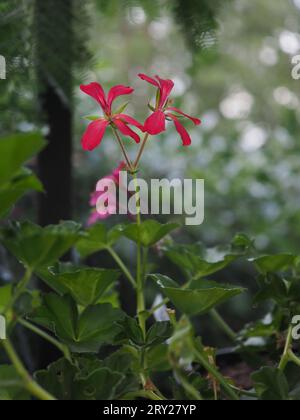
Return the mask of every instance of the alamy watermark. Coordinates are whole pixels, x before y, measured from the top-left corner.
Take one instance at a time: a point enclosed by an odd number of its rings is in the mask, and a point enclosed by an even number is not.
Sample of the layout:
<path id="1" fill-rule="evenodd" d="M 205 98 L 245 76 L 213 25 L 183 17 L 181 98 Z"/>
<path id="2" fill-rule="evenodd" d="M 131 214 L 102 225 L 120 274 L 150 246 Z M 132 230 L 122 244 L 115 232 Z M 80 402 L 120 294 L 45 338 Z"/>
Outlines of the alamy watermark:
<path id="1" fill-rule="evenodd" d="M 121 215 L 131 215 L 136 216 L 139 212 L 143 215 L 185 215 L 185 224 L 190 226 L 201 225 L 204 221 L 204 179 L 199 179 L 195 180 L 189 179 L 175 179 L 171 180 L 165 179 L 152 179 L 149 184 L 143 179 L 139 178 L 128 182 L 128 173 L 122 170 L 119 175 L 119 188 L 117 193 L 117 187 L 114 181 L 109 178 L 104 178 L 98 182 L 96 190 L 99 195 L 96 205 L 97 211 L 101 216 L 118 214 Z"/>
<path id="2" fill-rule="evenodd" d="M 294 340 L 300 340 L 300 315 L 297 315 L 293 317 L 292 322 L 293 327 L 292 332 L 292 336 Z"/>
<path id="3" fill-rule="evenodd" d="M 1 80 L 5 80 L 6 78 L 6 60 L 4 56 L 0 55 L 0 78 Z"/>
<path id="4" fill-rule="evenodd" d="M 292 58 L 292 63 L 294 66 L 292 70 L 292 78 L 295 80 L 300 80 L 300 55 L 297 55 Z"/>
<path id="5" fill-rule="evenodd" d="M 6 319 L 2 316 L 0 316 L 0 340 L 5 340 L 6 338 Z"/>

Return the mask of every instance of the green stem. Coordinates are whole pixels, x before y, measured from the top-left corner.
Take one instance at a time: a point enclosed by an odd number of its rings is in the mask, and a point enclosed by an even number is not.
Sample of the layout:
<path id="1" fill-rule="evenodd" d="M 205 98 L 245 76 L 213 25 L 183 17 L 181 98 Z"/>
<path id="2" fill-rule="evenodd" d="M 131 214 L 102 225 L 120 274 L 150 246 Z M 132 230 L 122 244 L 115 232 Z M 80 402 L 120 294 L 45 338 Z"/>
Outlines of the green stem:
<path id="1" fill-rule="evenodd" d="M 13 307 L 16 302 L 25 290 L 31 278 L 32 274 L 32 273 L 31 269 L 27 268 L 23 278 L 19 283 L 16 288 L 16 290 L 13 295 L 10 301 L 3 311 L 3 314 L 6 315 Z"/>
<path id="2" fill-rule="evenodd" d="M 230 385 L 232 389 L 241 395 L 242 395 L 246 396 L 250 398 L 256 398 L 257 400 L 257 394 L 254 392 L 244 390 L 236 387 L 232 385 Z"/>
<path id="3" fill-rule="evenodd" d="M 211 309 L 210 314 L 213 319 L 219 327 L 232 341 L 236 341 L 236 334 L 231 328 L 220 315 L 215 309 Z"/>
<path id="4" fill-rule="evenodd" d="M 50 343 L 60 350 L 63 354 L 65 358 L 71 362 L 72 362 L 71 354 L 67 346 L 66 346 L 39 328 L 32 324 L 22 319 L 18 319 L 18 323 L 26 328 L 36 334 Z"/>
<path id="5" fill-rule="evenodd" d="M 197 358 L 199 362 L 219 383 L 223 388 L 226 393 L 232 400 L 235 400 L 240 401 L 239 397 L 229 384 L 227 382 L 223 376 L 215 367 L 211 365 L 207 359 L 196 349 L 193 343 L 191 343 L 192 348 L 196 358 Z"/>
<path id="6" fill-rule="evenodd" d="M 107 250 L 118 265 L 121 269 L 126 277 L 135 289 L 136 289 L 136 282 L 124 263 L 118 255 L 113 249 L 109 247 Z"/>
<path id="7" fill-rule="evenodd" d="M 183 387 L 187 393 L 193 400 L 202 401 L 203 401 L 203 398 L 201 394 L 196 390 L 194 386 L 189 383 L 179 369 L 175 369 L 175 371 L 177 375 L 180 380 Z"/>
<path id="8" fill-rule="evenodd" d="M 140 160 L 142 156 L 148 140 L 150 135 L 147 133 L 146 133 L 143 141 L 139 151 L 136 159 L 133 165 L 133 169 L 136 170 L 137 170 Z"/>
<path id="9" fill-rule="evenodd" d="M 289 356 L 289 360 L 294 363 L 299 367 L 300 367 L 300 359 L 296 356 L 292 350 L 290 350 L 288 354 Z"/>
<path id="10" fill-rule="evenodd" d="M 22 380 L 24 388 L 31 392 L 29 393 L 40 400 L 45 400 L 52 401 L 56 400 L 54 397 L 36 383 L 29 374 L 22 363 L 14 349 L 10 341 L 8 339 L 1 342 L 7 354 L 15 368 Z"/>
<path id="11" fill-rule="evenodd" d="M 287 365 L 290 360 L 290 352 L 292 344 L 292 334 L 293 328 L 294 327 L 290 326 L 288 332 L 285 347 L 281 360 L 279 364 L 279 369 L 283 372 L 285 369 Z"/>
<path id="12" fill-rule="evenodd" d="M 146 337 L 146 325 L 144 312 L 145 312 L 144 284 L 142 265 L 142 247 L 140 239 L 141 216 L 140 197 L 137 182 L 137 177 L 135 173 L 133 176 L 134 177 L 136 194 L 137 221 L 139 232 L 139 238 L 137 246 L 137 278 L 136 282 L 137 288 L 137 314 L 140 326 L 143 332 L 144 338 Z"/>
<path id="13" fill-rule="evenodd" d="M 134 171 L 134 169 L 131 162 L 126 150 L 123 143 L 121 138 L 118 132 L 115 128 L 115 127 L 111 125 L 112 129 L 113 132 L 119 144 L 124 157 L 127 164 L 129 170 L 132 172 Z"/>

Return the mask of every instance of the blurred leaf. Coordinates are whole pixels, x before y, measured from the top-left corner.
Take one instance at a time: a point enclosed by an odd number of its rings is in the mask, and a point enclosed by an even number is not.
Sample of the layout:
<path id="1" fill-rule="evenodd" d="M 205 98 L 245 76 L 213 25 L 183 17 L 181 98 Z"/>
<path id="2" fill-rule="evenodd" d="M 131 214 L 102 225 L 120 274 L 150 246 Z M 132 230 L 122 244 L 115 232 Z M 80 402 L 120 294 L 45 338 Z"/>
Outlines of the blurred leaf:
<path id="1" fill-rule="evenodd" d="M 153 325 L 152 326 L 147 333 L 146 340 L 146 346 L 150 347 L 164 343 L 172 334 L 173 332 L 173 328 L 171 323 L 166 321 L 162 322 L 157 322 Z"/>
<path id="2" fill-rule="evenodd" d="M 84 236 L 80 239 L 76 245 L 76 248 L 83 259 L 95 253 L 106 249 L 113 246 L 118 240 L 122 235 L 122 228 L 118 225 L 109 231 L 107 231 L 105 224 L 96 224 L 90 228 L 86 231 Z"/>
<path id="3" fill-rule="evenodd" d="M 197 278 L 205 277 L 215 273 L 223 269 L 236 260 L 243 254 L 241 253 L 233 253 L 232 249 L 224 250 L 217 248 L 212 248 L 205 251 L 198 245 L 179 245 L 175 244 L 166 248 L 165 253 L 169 259 L 181 269 L 185 273 L 190 277 Z"/>
<path id="4" fill-rule="evenodd" d="M 80 232 L 81 226 L 73 222 L 64 222 L 58 225 L 49 226 L 42 228 L 29 222 L 15 223 L 8 227 L 4 227 L 0 229 L 0 242 L 20 261 L 27 267 L 33 269 L 54 263 L 68 251 L 73 246 L 80 236 Z"/>
<path id="5" fill-rule="evenodd" d="M 173 231 L 179 228 L 179 225 L 175 224 L 167 224 L 163 225 L 158 222 L 154 220 L 147 220 L 140 225 L 134 224 L 124 226 L 123 233 L 127 238 L 137 243 L 140 241 L 144 247 L 150 247 L 154 245 L 165 237 Z"/>
<path id="6" fill-rule="evenodd" d="M 285 376 L 279 369 L 268 367 L 264 367 L 259 371 L 253 374 L 252 377 L 256 391 L 260 399 L 261 400 L 276 401 L 289 400 L 289 387 Z"/>
<path id="7" fill-rule="evenodd" d="M 103 295 L 118 279 L 121 273 L 115 270 L 84 267 L 79 267 L 68 264 L 59 263 L 48 269 L 40 270 L 38 273 L 40 278 L 45 281 L 45 283 L 57 292 L 61 294 L 70 293 L 76 302 L 83 306 L 94 305 Z"/>
<path id="8" fill-rule="evenodd" d="M 31 134 L 18 134 L 12 135 L 8 137 L 0 138 L 0 154 L 1 158 L 0 171 L 0 186 L 6 183 L 13 177 L 23 164 L 40 151 L 41 151 L 46 144 L 44 140 L 41 135 L 37 133 Z"/>
<path id="9" fill-rule="evenodd" d="M 278 255 L 273 255 L 263 256 L 249 261 L 254 263 L 259 272 L 263 274 L 272 273 L 289 270 L 294 269 L 300 257 L 290 254 L 276 254 Z"/>
<path id="10" fill-rule="evenodd" d="M 2 365 L 0 368 L 0 401 L 8 400 L 10 401 L 30 400 L 30 396 L 26 390 L 24 390 L 23 384 L 21 380 L 14 367 L 6 365 Z"/>
<path id="11" fill-rule="evenodd" d="M 185 289 L 181 288 L 172 280 L 165 276 L 158 274 L 150 276 L 157 284 L 165 295 L 167 297 L 171 300 L 175 307 L 177 308 L 182 312 L 188 315 L 197 315 L 204 314 L 223 302 L 244 292 L 244 289 L 229 285 L 224 285 L 209 281 L 202 282 L 196 281 L 192 283 L 189 287 Z"/>
<path id="12" fill-rule="evenodd" d="M 44 191 L 42 185 L 35 175 L 31 171 L 24 169 L 20 174 L 13 179 L 4 187 L 0 189 L 0 218 L 6 215 L 11 208 L 26 192 L 30 190 L 34 190 L 40 192 Z"/>

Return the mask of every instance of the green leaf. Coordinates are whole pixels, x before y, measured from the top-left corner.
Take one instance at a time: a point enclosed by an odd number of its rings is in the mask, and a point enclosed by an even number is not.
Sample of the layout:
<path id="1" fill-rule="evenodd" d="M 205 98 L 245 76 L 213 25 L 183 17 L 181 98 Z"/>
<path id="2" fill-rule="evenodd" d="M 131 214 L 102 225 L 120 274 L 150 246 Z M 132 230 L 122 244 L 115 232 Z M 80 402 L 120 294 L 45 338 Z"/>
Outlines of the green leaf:
<path id="1" fill-rule="evenodd" d="M 179 267 L 186 274 L 190 277 L 197 278 L 202 278 L 213 274 L 223 269 L 242 256 L 240 253 L 235 253 L 231 250 L 224 250 L 217 248 L 212 248 L 204 251 L 199 245 L 173 245 L 167 248 L 165 253 L 170 260 Z"/>
<path id="2" fill-rule="evenodd" d="M 89 121 L 96 121 L 101 119 L 101 117 L 96 115 L 87 115 L 89 116 L 84 116 L 83 118 Z"/>
<path id="3" fill-rule="evenodd" d="M 146 346 L 149 347 L 155 346 L 163 343 L 168 339 L 169 339 L 173 332 L 173 328 L 170 322 L 166 321 L 162 322 L 158 322 L 153 325 L 149 330 L 146 337 Z"/>
<path id="4" fill-rule="evenodd" d="M 90 228 L 86 231 L 84 236 L 80 239 L 76 245 L 76 248 L 83 259 L 97 252 L 102 251 L 114 245 L 122 235 L 122 227 L 118 225 L 109 231 L 107 231 L 105 224 L 96 224 Z"/>
<path id="5" fill-rule="evenodd" d="M 195 281 L 191 283 L 188 289 L 180 288 L 174 281 L 167 277 L 159 274 L 149 276 L 157 283 L 157 284 L 165 295 L 165 296 L 169 298 L 175 306 L 177 308 L 182 312 L 188 315 L 198 315 L 206 313 L 216 306 L 231 298 L 236 296 L 244 292 L 244 289 L 229 285 L 224 285 L 210 281 Z"/>
<path id="6" fill-rule="evenodd" d="M 121 384 L 125 377 L 124 375 L 118 372 L 112 372 L 109 368 L 104 367 L 97 370 L 88 375 L 87 377 L 81 380 L 76 380 L 76 396 L 75 400 L 114 400 L 118 386 Z"/>
<path id="7" fill-rule="evenodd" d="M 130 102 L 127 102 L 125 103 L 118 108 L 115 112 L 115 114 L 123 114 L 123 113 L 126 109 Z"/>
<path id="8" fill-rule="evenodd" d="M 48 366 L 47 370 L 37 371 L 34 376 L 36 381 L 46 390 L 58 399 L 63 401 L 66 400 L 70 401 L 70 400 L 74 399 L 74 393 L 76 385 L 74 383 L 76 374 L 78 373 L 78 369 L 74 366 L 64 359 L 61 359 L 56 362 Z"/>
<path id="9" fill-rule="evenodd" d="M 115 270 L 91 268 L 87 267 L 79 267 L 68 264 L 59 263 L 53 267 L 39 271 L 39 277 L 49 286 L 55 291 L 61 294 L 69 293 L 74 298 L 76 302 L 83 306 L 88 306 L 97 303 L 106 291 L 117 281 L 120 276 L 120 272 Z"/>
<path id="10" fill-rule="evenodd" d="M 8 227 L 4 227 L 0 229 L 0 240 L 9 251 L 20 261 L 27 267 L 33 269 L 54 263 L 61 257 L 73 246 L 80 236 L 80 230 L 81 226 L 73 222 L 65 222 L 58 225 L 49 226 L 42 228 L 29 222 L 15 223 Z"/>
<path id="11" fill-rule="evenodd" d="M 5 216 L 16 202 L 29 190 L 33 190 L 41 192 L 43 189 L 42 185 L 35 175 L 31 171 L 24 169 L 20 174 L 13 179 L 4 187 L 0 189 L 0 218 Z"/>
<path id="12" fill-rule="evenodd" d="M 255 259 L 249 260 L 254 263 L 258 271 L 263 274 L 272 273 L 289 270 L 295 267 L 300 257 L 290 254 L 276 254 L 278 255 L 273 255 L 263 256 Z"/>
<path id="13" fill-rule="evenodd" d="M 284 374 L 279 369 L 275 368 L 268 367 L 264 367 L 259 371 L 253 374 L 252 377 L 256 391 L 260 399 L 261 400 L 276 401 L 289 400 L 289 386 L 286 378 Z"/>
<path id="14" fill-rule="evenodd" d="M 168 355 L 169 351 L 168 346 L 167 344 L 161 344 L 150 348 L 147 353 L 147 365 L 150 372 L 162 372 L 171 370 L 171 368 Z"/>
<path id="15" fill-rule="evenodd" d="M 114 344 L 116 338 L 120 331 L 117 324 L 123 319 L 125 315 L 121 310 L 113 308 L 110 304 L 101 304 L 88 307 L 80 316 L 78 322 L 78 330 L 76 342 L 72 347 L 73 351 L 78 352 L 97 352 L 102 344 Z"/>
<path id="16" fill-rule="evenodd" d="M 23 384 L 18 374 L 13 366 L 5 365 L 0 365 L 0 402 L 5 400 L 11 401 L 30 400 L 30 395 L 24 389 Z"/>
<path id="17" fill-rule="evenodd" d="M 51 293 L 45 296 L 44 300 L 44 304 L 33 313 L 30 318 L 32 321 L 46 328 L 55 333 L 57 337 L 71 348 L 73 352 L 82 353 L 88 352 L 93 353 L 97 352 L 102 344 L 113 344 L 116 337 L 121 331 L 117 324 L 122 321 L 124 317 L 124 313 L 118 309 L 114 309 L 110 304 L 101 304 L 87 307 L 80 315 L 74 300 L 69 296 L 62 297 Z"/>
<path id="18" fill-rule="evenodd" d="M 142 329 L 140 327 L 136 319 L 126 316 L 126 318 L 117 324 L 120 328 L 120 332 L 118 336 L 117 337 L 117 341 L 119 342 L 123 342 L 128 340 L 135 345 L 139 347 L 143 347 L 145 344 L 145 342 Z"/>
<path id="19" fill-rule="evenodd" d="M 152 220 L 147 220 L 140 225 L 134 224 L 124 226 L 123 233 L 127 238 L 137 243 L 140 241 L 144 247 L 151 247 L 157 243 L 173 231 L 179 228 L 179 225 L 175 224 L 167 224 L 163 225 L 156 221 Z"/>
<path id="20" fill-rule="evenodd" d="M 117 389 L 119 385 L 124 379 L 124 375 L 118 372 L 114 372 L 106 367 L 101 367 L 102 362 L 94 363 L 83 363 L 82 358 L 76 366 L 71 365 L 67 360 L 62 359 L 49 366 L 47 370 L 36 372 L 35 377 L 39 384 L 59 400 L 107 400 L 113 400 Z"/>
<path id="21" fill-rule="evenodd" d="M 0 138 L 0 156 L 2 157 L 1 161 L 0 170 L 0 186 L 4 185 L 7 182 L 15 175 L 23 164 L 40 151 L 46 144 L 41 135 L 37 133 L 31 134 L 18 134 L 3 138 Z"/>

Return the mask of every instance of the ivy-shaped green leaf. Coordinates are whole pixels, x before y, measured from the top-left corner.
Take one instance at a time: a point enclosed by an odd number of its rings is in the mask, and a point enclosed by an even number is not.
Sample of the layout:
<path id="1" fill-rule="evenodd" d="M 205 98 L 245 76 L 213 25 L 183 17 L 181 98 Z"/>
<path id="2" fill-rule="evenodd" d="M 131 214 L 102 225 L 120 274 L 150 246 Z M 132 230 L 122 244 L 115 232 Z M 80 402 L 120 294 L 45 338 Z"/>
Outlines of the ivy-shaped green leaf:
<path id="1" fill-rule="evenodd" d="M 116 270 L 103 269 L 84 267 L 78 267 L 71 264 L 58 263 L 58 264 L 51 268 L 38 271 L 39 277 L 49 286 L 55 291 L 61 294 L 65 294 L 69 293 L 79 305 L 86 306 L 96 304 L 106 291 L 117 281 L 120 276 L 120 272 Z"/>
<path id="2" fill-rule="evenodd" d="M 210 281 L 195 281 L 190 284 L 188 288 L 181 288 L 174 281 L 167 277 L 159 274 L 149 276 L 154 280 L 166 297 L 170 299 L 174 306 L 187 315 L 197 315 L 206 313 L 218 305 L 244 292 L 244 289 L 239 287 L 228 285 L 224 285 Z"/>
<path id="3" fill-rule="evenodd" d="M 48 226 L 44 228 L 28 222 L 16 223 L 0 229 L 0 242 L 20 261 L 27 267 L 34 269 L 55 263 L 61 257 L 71 248 L 80 237 L 81 226 L 73 222 L 65 222 L 58 225 Z"/>

